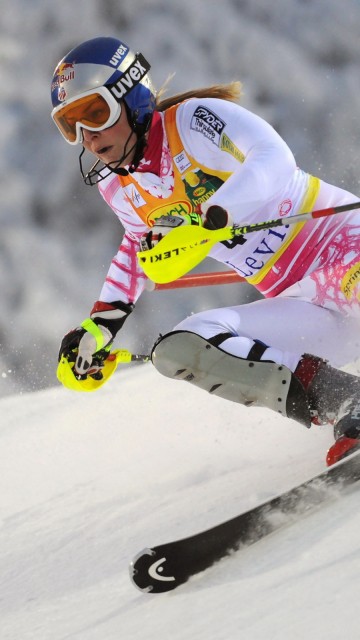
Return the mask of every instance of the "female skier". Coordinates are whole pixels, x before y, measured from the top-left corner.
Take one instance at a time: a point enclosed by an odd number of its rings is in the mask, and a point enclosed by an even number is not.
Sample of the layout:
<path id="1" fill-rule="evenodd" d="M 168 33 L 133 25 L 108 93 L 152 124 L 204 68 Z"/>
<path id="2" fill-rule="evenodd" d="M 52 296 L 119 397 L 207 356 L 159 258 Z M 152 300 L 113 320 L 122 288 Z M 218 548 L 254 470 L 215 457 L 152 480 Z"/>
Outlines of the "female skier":
<path id="1" fill-rule="evenodd" d="M 110 37 L 99 37 L 82 43 L 67 54 L 56 67 L 52 81 L 53 120 L 68 144 L 83 146 L 79 163 L 86 184 L 95 184 L 124 227 L 124 236 L 89 318 L 65 336 L 60 346 L 59 367 L 70 367 L 74 381 L 98 380 L 105 373 L 112 343 L 145 287 L 146 277 L 139 264 L 136 252 L 151 249 L 169 232 L 181 225 L 197 225 L 213 230 L 236 224 L 253 223 L 356 202 L 356 196 L 299 169 L 288 146 L 267 122 L 238 105 L 241 84 L 217 85 L 164 99 L 161 90 L 157 96 L 149 76 L 150 66 L 142 54 L 132 52 L 124 42 Z M 181 322 L 174 330 L 159 338 L 152 351 L 152 360 L 157 370 L 168 377 L 185 380 L 218 396 L 247 405 L 263 405 L 305 425 L 333 423 L 336 441 L 327 454 L 327 463 L 331 465 L 360 446 L 360 378 L 338 369 L 360 356 L 360 214 L 353 210 L 347 213 L 266 229 L 215 244 L 208 255 L 232 268 L 262 293 L 264 298 L 251 303 L 197 313 Z M 97 159 L 88 171 L 84 167 L 85 150 Z"/>

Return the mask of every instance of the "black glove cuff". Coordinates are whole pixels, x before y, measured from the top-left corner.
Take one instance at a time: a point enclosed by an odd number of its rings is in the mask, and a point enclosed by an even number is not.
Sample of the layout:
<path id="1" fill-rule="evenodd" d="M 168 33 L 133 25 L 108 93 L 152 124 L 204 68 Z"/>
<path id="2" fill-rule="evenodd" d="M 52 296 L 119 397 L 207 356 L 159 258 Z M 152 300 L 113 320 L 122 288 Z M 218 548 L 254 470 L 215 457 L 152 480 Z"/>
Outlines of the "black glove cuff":
<path id="1" fill-rule="evenodd" d="M 108 304 L 100 303 L 95 305 L 90 316 L 94 323 L 102 326 L 106 328 L 111 332 L 113 339 L 122 327 L 125 321 L 134 308 L 134 304 L 130 303 L 125 303 L 121 301 L 115 301 Z"/>
<path id="2" fill-rule="evenodd" d="M 135 305 L 132 303 L 125 303 L 121 301 L 116 301 L 111 303 L 111 306 L 115 307 L 115 308 L 125 312 L 128 316 L 134 309 Z"/>

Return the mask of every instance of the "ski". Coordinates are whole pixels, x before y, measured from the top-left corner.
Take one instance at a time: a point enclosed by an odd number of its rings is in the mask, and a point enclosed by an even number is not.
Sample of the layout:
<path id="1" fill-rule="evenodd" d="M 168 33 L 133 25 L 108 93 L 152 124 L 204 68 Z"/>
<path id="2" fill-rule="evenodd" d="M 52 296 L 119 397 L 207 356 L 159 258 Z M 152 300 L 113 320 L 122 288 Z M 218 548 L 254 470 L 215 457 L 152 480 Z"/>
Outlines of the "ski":
<path id="1" fill-rule="evenodd" d="M 330 489 L 336 485 L 336 489 L 340 490 L 360 479 L 360 450 L 348 457 L 318 475 L 283 493 L 245 512 L 204 531 L 185 538 L 145 549 L 135 556 L 130 565 L 130 576 L 135 586 L 142 591 L 154 594 L 173 590 L 196 574 L 205 570 L 224 557 L 243 546 L 252 544 L 289 523 L 289 516 L 303 514 L 328 499 L 331 495 Z"/>

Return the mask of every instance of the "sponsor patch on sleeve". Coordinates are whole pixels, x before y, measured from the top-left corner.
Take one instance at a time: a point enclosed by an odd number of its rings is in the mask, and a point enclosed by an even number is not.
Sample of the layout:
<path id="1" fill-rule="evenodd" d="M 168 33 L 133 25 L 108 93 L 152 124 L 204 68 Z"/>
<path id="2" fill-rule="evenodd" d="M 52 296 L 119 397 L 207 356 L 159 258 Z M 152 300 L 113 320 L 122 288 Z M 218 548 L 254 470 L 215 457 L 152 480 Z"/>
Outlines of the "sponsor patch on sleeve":
<path id="1" fill-rule="evenodd" d="M 207 107 L 199 105 L 195 110 L 191 120 L 190 126 L 192 130 L 196 131 L 202 134 L 214 144 L 220 146 L 221 135 L 225 127 L 226 123 Z"/>
<path id="2" fill-rule="evenodd" d="M 231 155 L 242 164 L 245 160 L 245 156 L 242 152 L 232 141 L 228 136 L 224 133 L 221 138 L 221 145 L 220 145 L 222 150 L 227 152 Z"/>

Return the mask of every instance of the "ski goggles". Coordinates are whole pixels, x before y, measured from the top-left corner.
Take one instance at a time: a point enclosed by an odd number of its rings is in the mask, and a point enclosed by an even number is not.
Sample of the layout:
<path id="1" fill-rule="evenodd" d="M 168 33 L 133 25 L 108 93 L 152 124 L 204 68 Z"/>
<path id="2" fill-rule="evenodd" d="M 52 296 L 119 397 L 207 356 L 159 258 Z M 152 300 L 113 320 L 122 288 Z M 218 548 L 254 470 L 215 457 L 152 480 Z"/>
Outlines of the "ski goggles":
<path id="1" fill-rule="evenodd" d="M 121 105 L 105 86 L 90 90 L 79 95 L 54 108 L 51 113 L 52 118 L 62 135 L 68 143 L 73 145 L 81 143 L 83 139 L 82 132 L 82 128 L 92 131 L 101 131 L 113 125 L 119 119 L 121 112 Z"/>

